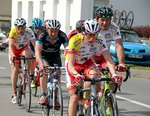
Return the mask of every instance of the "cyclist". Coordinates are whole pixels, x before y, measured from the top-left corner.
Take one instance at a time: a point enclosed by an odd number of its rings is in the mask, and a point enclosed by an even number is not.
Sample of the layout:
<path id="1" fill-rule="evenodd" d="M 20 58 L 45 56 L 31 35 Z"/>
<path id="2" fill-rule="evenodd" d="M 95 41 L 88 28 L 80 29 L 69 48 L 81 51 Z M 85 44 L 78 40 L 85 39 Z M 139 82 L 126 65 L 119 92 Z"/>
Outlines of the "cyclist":
<path id="1" fill-rule="evenodd" d="M 81 33 L 84 29 L 84 25 L 83 24 L 85 20 L 78 20 L 76 23 L 76 29 L 75 29 L 70 32 L 69 33 L 67 37 L 68 37 L 68 39 L 69 41 L 72 36 L 78 34 L 76 33 Z"/>
<path id="2" fill-rule="evenodd" d="M 96 54 L 94 53 L 102 53 L 107 62 L 114 79 L 116 80 L 116 82 L 121 84 L 122 80 L 122 77 L 118 76 L 116 73 L 113 60 L 112 59 L 107 47 L 105 41 L 104 37 L 101 35 L 97 36 L 99 29 L 100 28 L 98 22 L 93 20 L 94 19 L 88 19 L 84 22 L 84 27 L 86 29 L 82 32 L 71 37 L 70 41 L 69 39 L 68 49 L 66 57 L 66 64 L 67 74 L 66 72 L 67 86 L 68 92 L 70 96 L 70 99 L 68 108 L 68 112 L 69 116 L 76 116 L 77 111 L 76 107 L 79 100 L 79 95 L 74 93 L 76 92 L 77 86 L 80 86 L 83 82 L 84 76 L 80 74 L 83 69 L 85 71 L 83 72 L 86 77 L 93 78 L 95 77 L 98 78 L 100 77 L 100 74 L 97 68 L 96 68 L 94 60 L 92 60 L 92 56 Z M 84 87 L 89 87 L 90 85 L 88 82 L 84 83 Z M 117 79 L 118 77 L 118 81 Z"/>
<path id="3" fill-rule="evenodd" d="M 111 8 L 107 7 L 98 7 L 96 10 L 96 19 L 97 21 L 100 25 L 100 29 L 99 33 L 100 33 L 105 37 L 108 48 L 110 48 L 110 45 L 111 41 L 114 41 L 117 52 L 118 62 L 119 60 L 118 70 L 120 71 L 124 71 L 126 70 L 126 66 L 124 65 L 124 61 L 125 57 L 124 50 L 122 42 L 122 39 L 120 34 L 120 30 L 118 26 L 113 22 L 111 22 L 112 16 L 113 16 L 113 12 Z M 104 67 L 108 67 L 106 65 L 106 63 L 103 57 L 101 56 L 96 56 L 95 60 L 97 61 L 95 62 L 102 63 L 100 64 Z"/>
<path id="4" fill-rule="evenodd" d="M 30 29 L 34 32 L 36 39 L 37 39 L 40 33 L 46 29 L 42 26 L 43 23 L 41 19 L 39 18 L 33 18 L 32 21 L 32 25 L 28 28 L 32 28 Z M 31 75 L 32 79 L 31 86 L 32 88 L 36 87 L 35 80 L 34 82 L 35 78 L 34 80 L 34 75 Z M 34 47 L 31 42 L 30 44 L 30 48 L 33 53 L 35 52 Z M 36 65 L 36 63 L 34 59 L 33 61 L 34 65 Z M 34 67 L 35 67 L 36 66 L 34 66 Z"/>
<path id="5" fill-rule="evenodd" d="M 14 23 L 15 27 L 16 28 L 11 29 L 11 31 L 10 31 L 8 39 L 9 39 L 9 58 L 10 64 L 12 71 L 11 75 L 12 89 L 13 90 L 12 103 L 17 103 L 16 88 L 16 86 L 18 78 L 17 79 L 18 75 L 19 67 L 19 62 L 17 61 L 15 61 L 15 65 L 13 67 L 13 62 L 12 62 L 14 58 L 19 58 L 20 53 L 21 55 L 25 55 L 27 57 L 32 57 L 32 54 L 30 48 L 29 50 L 29 46 L 30 40 L 33 46 L 35 45 L 35 38 L 34 34 L 31 29 L 26 27 L 26 22 L 24 18 L 17 18 Z M 34 74 L 34 70 L 31 69 L 32 65 L 30 61 L 29 60 L 27 67 L 28 65 L 28 69 L 31 75 Z"/>
<path id="6" fill-rule="evenodd" d="M 44 65 L 45 66 L 49 66 L 47 65 L 54 66 L 54 64 L 58 64 L 59 68 L 60 67 L 62 66 L 60 54 L 60 47 L 62 43 L 65 46 L 63 47 L 67 47 L 68 43 L 68 39 L 66 34 L 62 31 L 60 29 L 61 25 L 59 21 L 54 19 L 50 20 L 47 20 L 46 23 L 46 32 L 41 33 L 39 36 L 38 40 L 36 41 L 35 54 L 38 64 L 39 62 L 39 67 L 41 71 Z M 41 95 L 40 101 L 39 102 L 41 105 L 46 104 L 46 94 L 47 82 L 48 80 L 47 75 L 43 75 L 40 79 Z M 58 81 L 60 81 L 60 71 L 56 74 L 58 74 Z M 57 95 L 56 98 L 55 103 L 58 107 L 59 105 L 59 104 L 57 100 Z M 59 107 L 54 108 L 57 110 L 59 110 Z"/>

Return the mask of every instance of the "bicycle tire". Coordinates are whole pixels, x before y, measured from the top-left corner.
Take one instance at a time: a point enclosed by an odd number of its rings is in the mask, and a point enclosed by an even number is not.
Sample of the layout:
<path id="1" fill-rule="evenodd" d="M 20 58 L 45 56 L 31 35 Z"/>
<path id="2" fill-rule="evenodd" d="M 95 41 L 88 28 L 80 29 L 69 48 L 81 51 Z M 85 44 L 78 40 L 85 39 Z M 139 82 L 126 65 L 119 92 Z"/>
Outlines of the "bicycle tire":
<path id="1" fill-rule="evenodd" d="M 115 9 L 113 17 L 113 21 L 119 26 L 120 20 L 119 12 L 120 11 L 116 10 Z"/>
<path id="2" fill-rule="evenodd" d="M 17 95 L 18 101 L 18 105 L 21 106 L 22 100 L 22 85 L 20 85 L 22 84 L 18 85 L 17 90 Z"/>
<path id="3" fill-rule="evenodd" d="M 57 116 L 60 115 L 60 116 L 63 116 L 63 96 L 62 96 L 62 90 L 61 87 L 59 83 L 58 84 L 57 83 L 55 87 L 53 87 L 53 89 L 55 88 L 55 91 L 57 89 L 58 95 L 57 95 L 57 99 L 60 105 L 59 106 L 55 106 L 54 102 L 55 103 L 55 92 L 53 92 L 53 94 L 52 94 L 52 99 L 50 101 L 52 105 L 52 108 L 50 107 L 50 112 L 49 112 L 49 115 L 54 115 Z M 58 108 L 59 107 L 59 110 L 55 110 L 55 107 L 57 107 Z M 53 90 L 54 91 L 54 90 Z M 52 101 L 52 102 L 51 101 Z"/>
<path id="4" fill-rule="evenodd" d="M 42 108 L 42 116 L 49 116 L 50 108 L 48 104 L 47 105 L 43 105 L 41 106 Z"/>
<path id="5" fill-rule="evenodd" d="M 117 102 L 115 95 L 111 92 L 105 94 L 108 94 L 104 96 L 108 98 L 105 98 L 105 103 L 104 104 L 106 110 L 107 108 L 107 104 L 106 106 L 107 102 L 106 104 L 107 100 L 110 100 L 110 107 L 112 112 L 112 116 L 119 116 L 119 112 Z"/>
<path id="6" fill-rule="evenodd" d="M 33 81 L 35 82 L 35 87 L 31 87 L 31 92 L 34 97 L 36 97 L 37 93 L 37 87 L 36 80 L 36 76 Z"/>
<path id="7" fill-rule="evenodd" d="M 131 28 L 133 24 L 134 19 L 134 15 L 133 11 L 129 11 L 129 12 L 126 18 L 126 27 L 127 29 L 131 29 Z"/>
<path id="8" fill-rule="evenodd" d="M 93 111 L 94 114 L 91 114 L 92 112 L 91 112 L 91 104 L 89 106 L 86 112 L 86 116 L 106 116 L 106 111 L 104 105 L 101 102 L 98 102 L 98 104 L 95 104 L 94 102 L 93 106 L 97 106 L 95 108 L 93 107 L 94 108 Z M 94 105 L 95 104 L 95 105 Z M 95 110 L 94 110 L 95 109 Z"/>
<path id="9" fill-rule="evenodd" d="M 125 10 L 124 9 L 121 13 L 120 20 L 120 28 L 125 28 L 126 20 L 127 14 Z"/>
<path id="10" fill-rule="evenodd" d="M 27 80 L 23 85 L 23 89 L 24 93 L 23 91 L 24 99 L 25 104 L 24 105 L 27 112 L 29 112 L 31 107 L 31 92 L 30 81 L 30 77 L 28 73 L 26 73 L 25 76 L 26 76 Z"/>

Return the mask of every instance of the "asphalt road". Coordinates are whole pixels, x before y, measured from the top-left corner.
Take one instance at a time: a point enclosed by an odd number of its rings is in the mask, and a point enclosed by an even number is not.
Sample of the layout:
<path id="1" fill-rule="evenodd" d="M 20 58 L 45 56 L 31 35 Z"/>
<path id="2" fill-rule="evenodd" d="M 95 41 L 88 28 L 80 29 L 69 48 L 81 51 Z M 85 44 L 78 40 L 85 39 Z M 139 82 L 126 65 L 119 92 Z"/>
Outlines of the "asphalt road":
<path id="1" fill-rule="evenodd" d="M 127 82 L 122 84 L 121 89 L 122 90 L 121 92 L 117 92 L 118 103 L 119 107 L 120 116 L 150 116 L 150 98 L 149 100 L 150 92 L 150 80 L 149 78 L 150 76 L 148 71 L 132 70 L 132 78 L 127 81 Z M 19 106 L 11 103 L 11 85 L 10 76 L 11 72 L 8 61 L 8 57 L 7 53 L 4 53 L 0 52 L 0 93 L 1 97 L 0 102 L 0 116 L 41 116 L 41 109 L 39 104 L 38 103 L 38 96 L 36 97 L 32 97 L 32 101 L 31 112 L 27 113 L 24 108 L 23 106 Z M 67 116 L 67 106 L 69 97 L 66 88 L 64 81 L 65 83 L 65 78 L 66 77 L 62 76 L 62 88 L 63 92 L 64 108 L 64 116 Z M 38 93 L 39 95 L 39 90 Z"/>

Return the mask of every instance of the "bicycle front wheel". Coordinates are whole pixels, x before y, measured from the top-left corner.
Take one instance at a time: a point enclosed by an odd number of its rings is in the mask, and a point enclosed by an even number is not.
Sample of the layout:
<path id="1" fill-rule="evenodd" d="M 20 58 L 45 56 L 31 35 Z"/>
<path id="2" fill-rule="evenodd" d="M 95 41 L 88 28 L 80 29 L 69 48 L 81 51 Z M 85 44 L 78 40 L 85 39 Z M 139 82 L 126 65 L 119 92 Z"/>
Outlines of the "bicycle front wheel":
<path id="1" fill-rule="evenodd" d="M 53 115 L 58 116 L 58 115 L 63 116 L 63 101 L 62 90 L 60 84 L 56 84 L 54 88 L 53 89 L 54 93 L 53 91 L 52 100 L 52 102 L 50 101 L 52 105 L 52 109 L 50 109 L 50 111 L 49 115 Z M 57 98 L 55 97 L 57 96 Z M 57 95 L 56 94 L 57 92 Z"/>
<path id="2" fill-rule="evenodd" d="M 24 102 L 26 103 L 24 105 L 27 112 L 31 111 L 30 110 L 31 104 L 31 92 L 30 81 L 30 77 L 28 73 L 25 74 L 25 78 L 26 78 L 24 83 L 23 86 Z"/>
<path id="3" fill-rule="evenodd" d="M 116 95 L 110 92 L 109 95 L 107 95 L 108 98 L 105 98 L 105 99 L 108 99 L 110 103 L 109 109 L 110 108 L 110 110 L 112 114 L 112 116 L 119 116 L 119 110 L 118 109 L 117 101 L 115 96 Z M 108 101 L 105 101 L 105 104 L 107 104 L 106 102 Z M 108 107 L 106 107 L 106 110 Z M 107 106 L 107 105 L 106 105 Z M 106 112 L 107 112 L 107 111 Z"/>

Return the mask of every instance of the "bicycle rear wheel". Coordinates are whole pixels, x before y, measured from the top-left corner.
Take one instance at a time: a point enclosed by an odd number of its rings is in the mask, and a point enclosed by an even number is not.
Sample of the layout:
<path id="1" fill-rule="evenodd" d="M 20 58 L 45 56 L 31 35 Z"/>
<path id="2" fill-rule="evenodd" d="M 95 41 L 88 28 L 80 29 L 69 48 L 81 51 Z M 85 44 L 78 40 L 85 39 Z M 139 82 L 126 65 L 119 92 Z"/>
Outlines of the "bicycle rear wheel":
<path id="1" fill-rule="evenodd" d="M 20 85 L 22 84 L 18 85 L 17 90 L 17 95 L 18 101 L 18 105 L 21 106 L 22 98 L 22 85 Z"/>
<path id="2" fill-rule="evenodd" d="M 26 79 L 23 85 L 23 89 L 24 99 L 25 104 L 24 105 L 27 112 L 29 112 L 31 107 L 31 92 L 30 81 L 30 77 L 28 73 L 26 73 L 25 76 Z"/>
<path id="3" fill-rule="evenodd" d="M 37 86 L 36 82 L 36 78 L 36 77 L 32 79 L 34 80 L 31 80 L 35 82 L 35 87 L 31 87 L 31 92 L 34 97 L 36 97 L 37 93 Z"/>
<path id="4" fill-rule="evenodd" d="M 54 89 L 57 90 L 58 95 L 57 93 L 57 99 L 54 97 L 56 96 L 54 91 L 53 93 L 53 97 L 51 101 L 52 101 L 52 109 L 50 109 L 50 114 L 48 115 L 53 115 L 60 116 L 58 115 L 63 116 L 63 101 L 62 90 L 60 84 L 56 84 L 56 86 L 52 89 L 56 88 Z M 55 101 L 56 99 L 59 104 L 55 104 Z"/>

